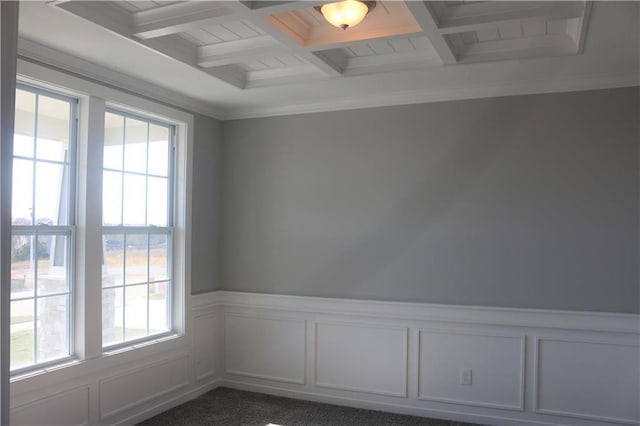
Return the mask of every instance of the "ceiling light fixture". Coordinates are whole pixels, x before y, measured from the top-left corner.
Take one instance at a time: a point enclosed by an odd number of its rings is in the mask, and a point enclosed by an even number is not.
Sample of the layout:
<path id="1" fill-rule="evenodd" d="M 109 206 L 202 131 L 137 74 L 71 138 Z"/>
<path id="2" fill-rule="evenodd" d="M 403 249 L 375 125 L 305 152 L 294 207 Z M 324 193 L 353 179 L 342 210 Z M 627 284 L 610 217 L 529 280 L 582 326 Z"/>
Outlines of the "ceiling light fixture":
<path id="1" fill-rule="evenodd" d="M 315 7 L 324 17 L 332 25 L 345 30 L 360 23 L 370 11 L 374 9 L 376 5 L 376 1 L 346 0 L 341 2 L 329 3 Z"/>

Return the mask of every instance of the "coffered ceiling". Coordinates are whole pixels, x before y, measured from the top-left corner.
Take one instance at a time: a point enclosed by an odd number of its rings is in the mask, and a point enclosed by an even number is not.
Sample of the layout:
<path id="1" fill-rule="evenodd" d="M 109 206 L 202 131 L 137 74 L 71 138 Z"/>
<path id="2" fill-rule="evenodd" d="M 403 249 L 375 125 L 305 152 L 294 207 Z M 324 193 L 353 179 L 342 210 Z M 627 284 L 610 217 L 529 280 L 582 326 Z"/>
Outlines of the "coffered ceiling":
<path id="1" fill-rule="evenodd" d="M 228 118 L 399 103 L 481 96 L 488 83 L 519 89 L 536 82 L 541 89 L 530 88 L 527 92 L 567 90 L 590 87 L 544 88 L 544 78 L 562 78 L 566 83 L 590 76 L 597 65 L 600 87 L 637 83 L 638 5 L 621 3 L 498 1 L 401 1 L 381 0 L 360 25 L 344 30 L 331 26 L 315 8 L 322 1 L 58 1 L 22 4 L 21 31 L 21 55 L 50 63 L 53 49 L 72 55 L 71 63 L 82 69 L 84 60 L 167 89 L 166 97 L 175 94 L 196 101 L 212 115 Z M 605 50 L 608 43 L 611 49 L 635 50 L 635 55 L 623 61 L 623 68 L 608 70 Z M 586 49 L 589 59 L 571 60 L 584 55 Z M 468 87 L 468 96 L 453 91 L 463 92 Z M 47 25 L 40 21 L 46 15 Z"/>

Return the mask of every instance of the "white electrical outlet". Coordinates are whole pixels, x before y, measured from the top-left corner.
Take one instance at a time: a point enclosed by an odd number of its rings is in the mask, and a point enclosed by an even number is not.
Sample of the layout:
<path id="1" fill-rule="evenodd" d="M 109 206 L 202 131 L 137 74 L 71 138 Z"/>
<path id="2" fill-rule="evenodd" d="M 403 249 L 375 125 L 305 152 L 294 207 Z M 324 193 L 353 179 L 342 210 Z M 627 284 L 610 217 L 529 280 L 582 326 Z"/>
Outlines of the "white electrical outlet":
<path id="1" fill-rule="evenodd" d="M 461 368 L 459 374 L 459 383 L 462 385 L 471 385 L 472 383 L 472 369 L 470 368 Z"/>

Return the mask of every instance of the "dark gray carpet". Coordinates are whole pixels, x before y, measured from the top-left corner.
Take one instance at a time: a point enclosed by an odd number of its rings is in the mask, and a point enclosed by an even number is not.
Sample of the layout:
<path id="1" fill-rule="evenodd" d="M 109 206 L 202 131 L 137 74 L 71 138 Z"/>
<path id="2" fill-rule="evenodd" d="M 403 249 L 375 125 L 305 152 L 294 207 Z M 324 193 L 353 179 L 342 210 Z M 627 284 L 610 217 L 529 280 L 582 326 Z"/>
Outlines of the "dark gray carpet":
<path id="1" fill-rule="evenodd" d="M 195 399 L 139 424 L 148 426 L 161 425 L 248 425 L 265 426 L 270 423 L 284 426 L 303 425 L 344 425 L 453 426 L 479 426 L 467 423 L 439 420 L 345 407 L 261 394 L 224 388 L 218 388 Z"/>

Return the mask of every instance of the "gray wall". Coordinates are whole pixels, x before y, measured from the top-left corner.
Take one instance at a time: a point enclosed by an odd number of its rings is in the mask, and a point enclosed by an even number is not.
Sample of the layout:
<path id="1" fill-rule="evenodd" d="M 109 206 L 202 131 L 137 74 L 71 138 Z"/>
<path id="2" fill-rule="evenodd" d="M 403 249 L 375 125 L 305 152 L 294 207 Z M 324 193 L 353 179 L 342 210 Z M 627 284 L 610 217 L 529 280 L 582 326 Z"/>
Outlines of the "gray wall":
<path id="1" fill-rule="evenodd" d="M 192 273 L 192 293 L 200 293 L 218 289 L 220 269 L 219 265 L 220 225 L 221 158 L 222 128 L 221 123 L 214 119 L 194 114 L 194 146 L 193 169 L 192 204 L 192 244 L 191 251 Z"/>
<path id="2" fill-rule="evenodd" d="M 300 295 L 501 306 L 624 312 L 639 312 L 638 239 L 638 195 L 639 93 L 638 88 L 486 99 L 234 121 L 223 123 L 222 289 Z"/>

